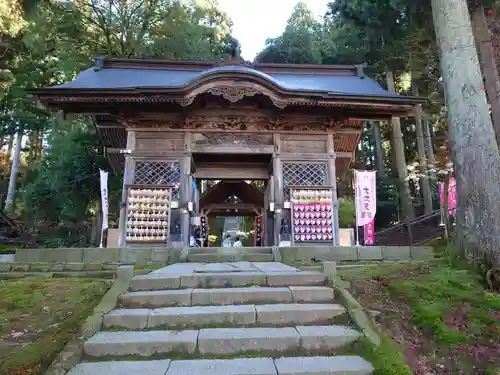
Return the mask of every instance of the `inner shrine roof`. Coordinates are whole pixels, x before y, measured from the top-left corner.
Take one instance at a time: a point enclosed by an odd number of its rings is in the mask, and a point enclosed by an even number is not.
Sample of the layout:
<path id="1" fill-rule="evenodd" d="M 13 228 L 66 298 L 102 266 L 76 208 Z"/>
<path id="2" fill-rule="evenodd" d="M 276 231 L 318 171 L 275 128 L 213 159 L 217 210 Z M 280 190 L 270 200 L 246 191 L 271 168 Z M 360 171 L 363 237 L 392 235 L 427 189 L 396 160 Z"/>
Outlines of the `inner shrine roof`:
<path id="1" fill-rule="evenodd" d="M 95 67 L 82 71 L 73 81 L 51 87 L 53 89 L 95 89 L 102 90 L 148 88 L 181 88 L 189 86 L 204 78 L 235 73 L 245 74 L 263 79 L 283 90 L 292 91 L 326 92 L 339 94 L 397 96 L 397 94 L 386 91 L 375 81 L 366 76 L 362 70 L 355 66 L 336 66 L 280 64 L 255 64 L 251 66 L 237 65 L 213 66 L 200 62 L 187 62 L 183 64 L 168 62 L 149 64 L 145 61 L 141 64 L 136 60 L 122 60 L 110 59 L 104 61 L 101 67 Z"/>

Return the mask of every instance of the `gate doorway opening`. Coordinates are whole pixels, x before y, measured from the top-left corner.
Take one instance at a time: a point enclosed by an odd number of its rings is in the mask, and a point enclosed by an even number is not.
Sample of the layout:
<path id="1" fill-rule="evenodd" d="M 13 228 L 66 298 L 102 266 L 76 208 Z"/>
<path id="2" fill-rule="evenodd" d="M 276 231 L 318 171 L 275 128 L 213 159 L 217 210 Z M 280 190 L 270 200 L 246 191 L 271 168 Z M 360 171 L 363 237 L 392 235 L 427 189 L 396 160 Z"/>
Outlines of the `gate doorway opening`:
<path id="1" fill-rule="evenodd" d="M 206 180 L 201 182 L 200 215 L 208 222 L 209 246 L 216 247 L 222 246 L 222 241 L 227 238 L 231 244 L 239 238 L 244 247 L 253 246 L 263 246 L 265 235 L 264 219 L 265 211 L 265 192 L 267 181 L 261 180 Z"/>

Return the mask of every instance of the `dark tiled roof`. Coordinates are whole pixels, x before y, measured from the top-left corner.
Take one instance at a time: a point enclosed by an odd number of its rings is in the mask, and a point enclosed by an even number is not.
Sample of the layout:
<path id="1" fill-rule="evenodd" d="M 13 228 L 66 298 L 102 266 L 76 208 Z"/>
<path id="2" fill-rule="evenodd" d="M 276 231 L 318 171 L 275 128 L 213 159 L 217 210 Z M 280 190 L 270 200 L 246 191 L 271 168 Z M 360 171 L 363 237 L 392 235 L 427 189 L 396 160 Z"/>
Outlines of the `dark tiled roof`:
<path id="1" fill-rule="evenodd" d="M 275 69 L 262 69 L 267 72 L 240 65 L 226 65 L 213 68 L 210 67 L 186 70 L 175 66 L 171 68 L 143 67 L 139 69 L 131 66 L 121 67 L 104 67 L 99 69 L 91 68 L 82 72 L 71 82 L 51 87 L 59 89 L 122 89 L 145 88 L 181 88 L 189 85 L 202 78 L 222 73 L 245 73 L 251 76 L 262 78 L 284 90 L 290 91 L 323 92 L 334 94 L 386 96 L 398 96 L 385 90 L 375 81 L 362 74 L 358 75 L 355 69 L 348 70 L 344 69 L 342 73 L 336 75 L 334 71 L 318 67 L 317 73 L 310 66 L 302 72 L 296 65 L 292 70 L 283 69 L 283 64 Z"/>

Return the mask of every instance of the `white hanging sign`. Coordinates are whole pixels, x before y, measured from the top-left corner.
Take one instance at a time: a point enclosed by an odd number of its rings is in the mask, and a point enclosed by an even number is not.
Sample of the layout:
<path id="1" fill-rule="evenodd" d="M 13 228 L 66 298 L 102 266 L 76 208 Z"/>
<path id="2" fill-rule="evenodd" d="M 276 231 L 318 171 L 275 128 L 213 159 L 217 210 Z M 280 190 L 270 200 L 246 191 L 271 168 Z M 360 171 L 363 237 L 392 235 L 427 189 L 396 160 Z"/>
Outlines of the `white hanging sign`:
<path id="1" fill-rule="evenodd" d="M 357 227 L 366 225 L 371 222 L 375 218 L 376 210 L 376 171 L 355 171 L 355 192 L 356 214 L 356 221 Z"/>
<path id="2" fill-rule="evenodd" d="M 102 231 L 109 228 L 108 227 L 108 172 L 101 170 L 100 171 L 100 185 L 101 195 L 102 217 Z"/>

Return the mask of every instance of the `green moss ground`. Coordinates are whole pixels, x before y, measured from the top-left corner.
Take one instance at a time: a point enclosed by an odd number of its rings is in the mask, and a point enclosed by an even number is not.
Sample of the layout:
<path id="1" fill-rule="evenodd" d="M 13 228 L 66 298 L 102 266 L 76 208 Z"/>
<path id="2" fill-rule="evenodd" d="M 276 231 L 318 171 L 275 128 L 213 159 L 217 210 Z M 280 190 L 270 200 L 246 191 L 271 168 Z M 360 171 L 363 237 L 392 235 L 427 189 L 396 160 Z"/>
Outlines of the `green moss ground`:
<path id="1" fill-rule="evenodd" d="M 351 283 L 351 291 L 366 308 L 377 310 L 380 314 L 379 320 L 381 325 L 394 336 L 401 338 L 406 349 L 414 349 L 406 352 L 406 359 L 414 368 L 419 366 L 428 372 L 437 366 L 444 366 L 454 373 L 473 374 L 495 374 L 500 365 L 500 295 L 486 292 L 481 277 L 471 270 L 456 268 L 444 262 L 433 262 L 428 264 L 410 265 L 387 265 L 362 269 L 339 271 L 340 276 Z"/>
<path id="2" fill-rule="evenodd" d="M 104 280 L 75 278 L 56 279 L 41 277 L 28 277 L 21 279 L 0 281 L 0 374 L 11 375 L 24 375 L 41 374 L 46 369 L 68 341 L 77 333 L 81 323 L 93 310 L 109 287 L 109 282 Z"/>

